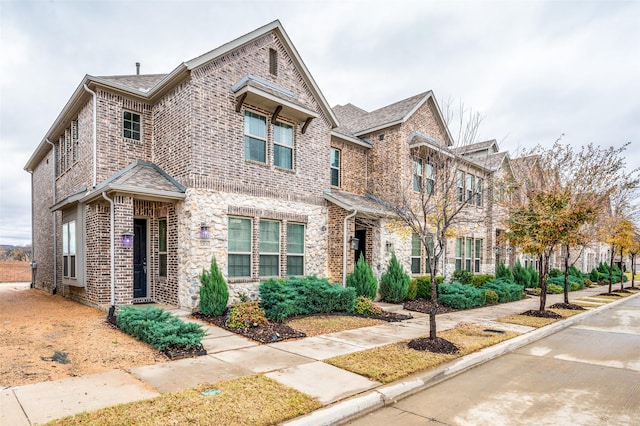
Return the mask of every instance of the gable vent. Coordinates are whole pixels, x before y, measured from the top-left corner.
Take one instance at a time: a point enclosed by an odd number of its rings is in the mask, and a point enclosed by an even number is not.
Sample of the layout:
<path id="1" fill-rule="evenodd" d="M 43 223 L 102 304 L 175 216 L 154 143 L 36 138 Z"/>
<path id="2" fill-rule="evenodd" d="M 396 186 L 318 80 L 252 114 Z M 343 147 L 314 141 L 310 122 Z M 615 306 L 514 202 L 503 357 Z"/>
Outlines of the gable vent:
<path id="1" fill-rule="evenodd" d="M 278 61 L 277 52 L 275 49 L 271 48 L 269 50 L 269 71 L 271 75 L 277 76 Z"/>

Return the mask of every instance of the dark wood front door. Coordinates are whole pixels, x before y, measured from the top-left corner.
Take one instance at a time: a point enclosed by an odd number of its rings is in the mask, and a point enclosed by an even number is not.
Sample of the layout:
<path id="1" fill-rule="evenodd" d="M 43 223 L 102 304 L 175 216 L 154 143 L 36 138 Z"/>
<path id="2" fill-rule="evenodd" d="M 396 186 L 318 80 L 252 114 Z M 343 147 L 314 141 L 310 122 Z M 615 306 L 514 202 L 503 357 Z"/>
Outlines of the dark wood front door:
<path id="1" fill-rule="evenodd" d="M 134 285 L 134 299 L 147 297 L 147 219 L 134 219 L 134 237 L 133 241 Z"/>

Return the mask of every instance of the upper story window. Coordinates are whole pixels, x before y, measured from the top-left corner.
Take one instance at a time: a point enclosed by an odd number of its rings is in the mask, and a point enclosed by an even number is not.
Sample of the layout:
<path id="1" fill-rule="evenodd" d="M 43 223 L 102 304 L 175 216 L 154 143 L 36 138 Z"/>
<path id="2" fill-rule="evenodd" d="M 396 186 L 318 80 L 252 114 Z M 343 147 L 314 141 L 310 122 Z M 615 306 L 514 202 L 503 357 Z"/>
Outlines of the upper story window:
<path id="1" fill-rule="evenodd" d="M 433 163 L 427 161 L 425 169 L 425 192 L 428 194 L 434 194 L 435 190 L 435 182 L 434 167 Z"/>
<path id="2" fill-rule="evenodd" d="M 475 183 L 475 179 L 473 175 L 467 173 L 466 178 L 466 201 L 473 203 L 474 201 L 473 197 L 474 195 Z"/>
<path id="3" fill-rule="evenodd" d="M 419 192 L 422 190 L 423 172 L 423 160 L 420 158 L 414 158 L 414 162 L 413 185 L 413 189 L 415 192 Z"/>
<path id="4" fill-rule="evenodd" d="M 123 137 L 129 139 L 140 141 L 141 139 L 141 115 L 139 114 L 128 111 L 123 111 Z"/>
<path id="5" fill-rule="evenodd" d="M 341 182 L 340 183 L 341 155 L 341 151 L 335 148 L 331 148 L 330 161 L 330 182 L 331 186 L 339 187 Z"/>
<path id="6" fill-rule="evenodd" d="M 483 179 L 481 178 L 476 178 L 475 202 L 478 207 L 482 207 L 483 199 Z"/>
<path id="7" fill-rule="evenodd" d="M 276 122 L 273 127 L 274 132 L 273 136 L 274 148 L 274 165 L 278 167 L 289 169 L 293 169 L 293 127 L 287 124 L 279 122 Z"/>
<path id="8" fill-rule="evenodd" d="M 266 142 L 267 136 L 266 117 L 254 113 L 250 111 L 245 111 L 244 128 L 244 143 L 245 159 L 259 162 L 266 163 Z"/>
<path id="9" fill-rule="evenodd" d="M 458 201 L 460 202 L 464 201 L 464 172 L 460 171 L 456 171 L 456 181 L 457 185 L 456 194 Z"/>

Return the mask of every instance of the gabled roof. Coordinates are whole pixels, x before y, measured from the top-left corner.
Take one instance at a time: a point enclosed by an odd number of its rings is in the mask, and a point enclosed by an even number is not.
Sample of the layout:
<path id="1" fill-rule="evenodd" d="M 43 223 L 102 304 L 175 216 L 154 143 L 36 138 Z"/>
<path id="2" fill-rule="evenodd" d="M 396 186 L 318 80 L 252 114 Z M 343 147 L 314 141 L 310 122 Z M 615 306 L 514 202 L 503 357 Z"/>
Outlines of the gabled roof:
<path id="1" fill-rule="evenodd" d="M 370 197 L 355 194 L 343 191 L 326 189 L 324 192 L 324 198 L 328 201 L 348 211 L 357 210 L 360 216 L 379 217 L 384 217 L 392 214 L 392 212 L 388 210 L 381 204 Z"/>
<path id="2" fill-rule="evenodd" d="M 329 121 L 332 127 L 336 127 L 339 123 L 336 117 L 278 19 L 270 23 L 197 57 L 180 64 L 168 74 L 144 75 L 130 75 L 101 77 L 86 75 L 82 80 L 24 167 L 30 172 L 51 148 L 46 140 L 62 133 L 79 109 L 86 101 L 90 94 L 85 90 L 85 86 L 90 88 L 103 87 L 107 89 L 140 98 L 143 102 L 154 102 L 190 75 L 190 72 L 250 42 L 271 32 L 275 32 L 296 67 L 300 72 L 302 78 L 317 101 L 322 111 Z"/>
<path id="3" fill-rule="evenodd" d="M 462 155 L 472 155 L 493 154 L 499 152 L 499 148 L 497 143 L 495 139 L 470 144 L 456 148 L 456 152 Z"/>
<path id="4" fill-rule="evenodd" d="M 429 101 L 433 102 L 436 112 L 436 118 L 445 131 L 448 146 L 453 144 L 453 139 L 449 131 L 432 91 L 427 91 L 370 112 L 366 111 L 351 104 L 341 105 L 334 107 L 334 111 L 338 117 L 341 126 L 344 126 L 352 132 L 354 136 L 361 136 L 386 128 L 401 124 L 408 120 L 422 105 Z"/>

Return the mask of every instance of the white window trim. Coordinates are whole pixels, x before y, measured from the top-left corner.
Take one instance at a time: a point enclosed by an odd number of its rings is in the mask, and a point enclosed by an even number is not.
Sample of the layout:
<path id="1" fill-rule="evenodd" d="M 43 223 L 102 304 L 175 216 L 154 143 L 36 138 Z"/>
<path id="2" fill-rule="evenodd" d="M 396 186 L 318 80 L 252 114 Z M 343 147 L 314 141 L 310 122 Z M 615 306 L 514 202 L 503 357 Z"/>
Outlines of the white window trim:
<path id="1" fill-rule="evenodd" d="M 302 276 L 306 275 L 306 264 L 305 260 L 306 256 L 306 224 L 302 223 L 292 222 L 288 222 L 287 226 L 290 224 L 294 225 L 298 225 L 302 226 L 303 232 L 303 238 L 302 253 L 289 253 L 288 240 L 286 246 L 286 251 L 285 255 L 287 259 L 287 266 L 288 264 L 288 257 L 302 257 L 302 275 L 297 275 L 289 274 L 288 268 L 286 268 L 286 276 Z M 287 233 L 287 239 L 288 237 L 288 231 Z"/>
<path id="2" fill-rule="evenodd" d="M 282 121 L 278 120 L 272 124 L 273 132 L 272 131 L 274 148 L 273 151 L 273 163 L 274 167 L 284 170 L 288 170 L 290 171 L 295 170 L 295 125 Z M 288 149 L 291 153 L 291 168 L 280 166 L 275 164 L 275 145 Z M 291 146 L 276 141 L 275 134 L 275 126 L 281 125 L 288 126 L 291 130 Z"/>
<path id="3" fill-rule="evenodd" d="M 337 188 L 340 188 L 342 183 L 341 172 L 342 166 L 341 168 L 342 162 L 342 153 L 340 149 L 334 147 L 330 147 L 330 153 L 335 150 L 338 154 L 338 166 L 333 166 L 331 159 L 331 153 L 330 156 L 330 170 L 337 170 L 337 172 L 338 180 L 337 185 L 333 185 L 330 181 L 330 185 Z M 330 178 L 331 180 L 331 175 Z"/>
<path id="4" fill-rule="evenodd" d="M 259 258 L 258 265 L 258 274 L 260 278 L 280 277 L 281 273 L 280 274 L 281 265 L 281 249 L 282 243 L 281 239 L 282 235 L 282 222 L 277 220 L 264 219 L 260 219 L 258 229 L 259 227 L 259 235 L 261 231 L 261 226 L 262 222 L 266 222 L 275 223 L 278 225 L 278 236 L 277 240 L 278 246 L 276 251 L 272 252 L 267 251 L 263 251 L 260 247 L 261 239 L 258 237 Z M 263 255 L 266 256 L 277 256 L 277 275 L 262 275 L 260 272 L 260 262 Z"/>
<path id="5" fill-rule="evenodd" d="M 228 225 L 227 234 L 227 274 L 230 279 L 244 279 L 251 278 L 253 275 L 253 221 L 251 218 L 238 216 L 228 216 L 227 225 Z M 249 231 L 251 236 L 250 248 L 248 252 L 231 251 L 229 247 L 229 237 L 230 221 L 234 219 L 248 220 L 250 225 Z M 237 275 L 231 276 L 230 272 L 229 261 L 229 255 L 249 255 L 249 274 L 247 275 L 235 276 Z"/>

